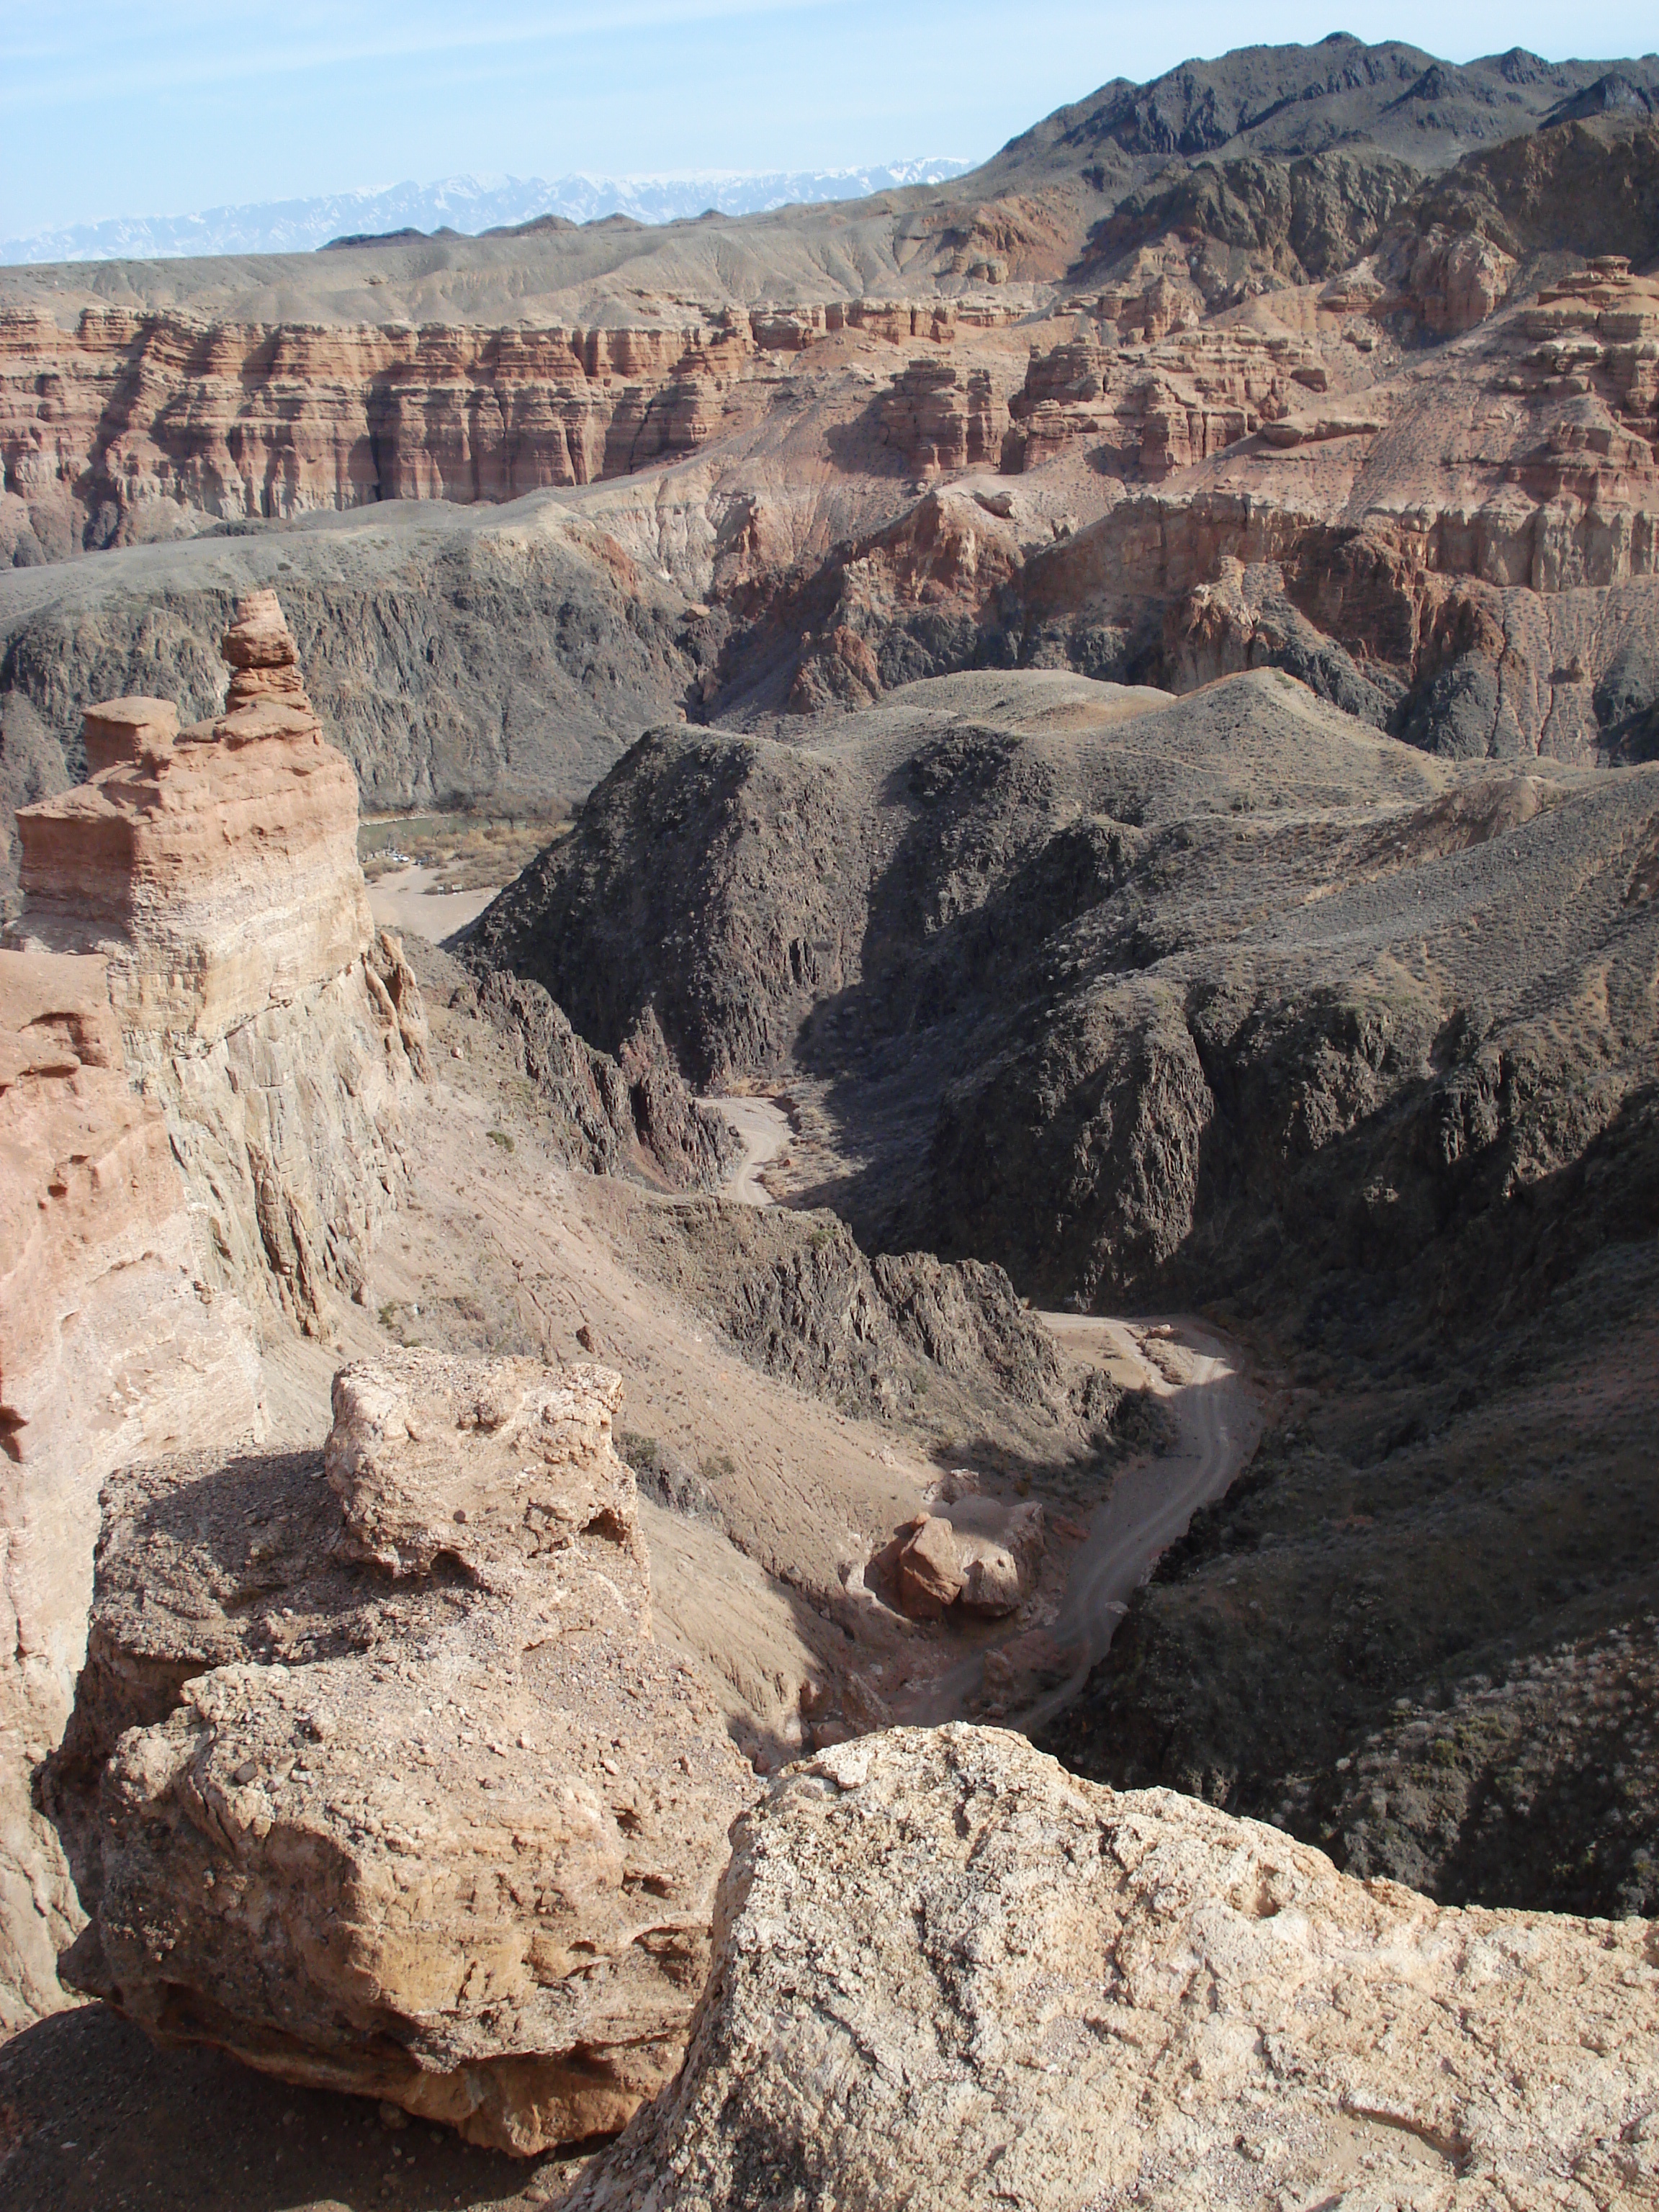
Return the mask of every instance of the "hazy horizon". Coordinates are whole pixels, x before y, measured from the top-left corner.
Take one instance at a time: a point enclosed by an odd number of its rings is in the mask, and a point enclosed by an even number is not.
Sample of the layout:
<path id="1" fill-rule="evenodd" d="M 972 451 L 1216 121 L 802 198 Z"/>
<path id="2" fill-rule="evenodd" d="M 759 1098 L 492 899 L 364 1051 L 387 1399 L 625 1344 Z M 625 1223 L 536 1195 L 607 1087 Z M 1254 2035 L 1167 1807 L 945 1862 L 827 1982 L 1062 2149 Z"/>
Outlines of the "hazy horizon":
<path id="1" fill-rule="evenodd" d="M 364 0 L 292 0 L 277 38 L 262 18 L 246 28 L 204 0 L 98 0 L 56 16 L 3 0 L 9 66 L 0 86 L 8 156 L 0 183 L 0 236 L 12 243 L 82 225 L 187 219 L 204 212 L 375 192 L 379 180 L 595 177 L 611 180 L 860 169 L 931 156 L 979 161 L 1040 118 L 1117 76 L 1145 80 L 1189 58 L 1223 53 L 1249 38 L 1235 9 L 1194 0 L 1154 11 L 1065 0 L 1030 0 L 1016 20 L 978 0 L 621 0 L 514 9 L 462 23 L 434 0 L 408 0 L 393 22 Z M 1271 43 L 1313 42 L 1338 28 L 1372 41 L 1395 37 L 1457 62 L 1521 44 L 1554 59 L 1640 53 L 1653 44 L 1650 16 L 1626 0 L 1585 17 L 1539 0 L 1476 0 L 1453 19 L 1418 0 L 1332 12 L 1293 0 L 1271 21 Z"/>
<path id="2" fill-rule="evenodd" d="M 343 234 L 449 228 L 466 235 L 520 224 L 550 213 L 580 224 L 618 213 L 649 224 L 693 219 L 709 210 L 738 216 L 792 204 L 866 197 L 872 192 L 946 180 L 970 165 L 948 156 L 813 172 L 696 172 L 611 178 L 584 171 L 555 179 L 466 174 L 418 183 L 414 180 L 288 200 L 246 203 L 174 216 L 149 214 L 58 227 L 19 238 L 0 238 L 0 264 L 16 265 L 115 258 L 154 258 L 313 251 Z"/>

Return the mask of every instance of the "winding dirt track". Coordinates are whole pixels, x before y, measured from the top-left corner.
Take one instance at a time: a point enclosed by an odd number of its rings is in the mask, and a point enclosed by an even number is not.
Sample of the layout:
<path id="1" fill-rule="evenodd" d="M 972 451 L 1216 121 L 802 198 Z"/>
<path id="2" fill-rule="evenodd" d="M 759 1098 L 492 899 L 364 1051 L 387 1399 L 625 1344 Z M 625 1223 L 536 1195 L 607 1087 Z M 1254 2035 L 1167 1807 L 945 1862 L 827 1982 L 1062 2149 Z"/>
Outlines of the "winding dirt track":
<path id="1" fill-rule="evenodd" d="M 1066 1680 L 1010 1722 L 1030 1733 L 1049 1721 L 1080 1692 L 1091 1669 L 1105 1653 L 1133 1592 L 1162 1551 L 1183 1533 L 1197 1509 L 1223 1495 L 1246 1462 L 1260 1432 L 1262 1414 L 1241 1352 L 1218 1332 L 1187 1316 L 1171 1316 L 1138 1321 L 1038 1311 L 1065 1352 L 1075 1358 L 1128 1359 L 1146 1368 L 1175 1423 L 1176 1440 L 1168 1453 L 1124 1468 L 1091 1518 L 1087 1537 L 1073 1559 L 1064 1599 L 1048 1632 L 1073 1662 Z M 790 1127 L 781 1109 L 768 1098 L 711 1098 L 738 1129 L 744 1143 L 744 1162 L 726 1190 L 729 1196 L 761 1206 L 774 1202 L 760 1181 L 761 1171 L 786 1147 Z M 936 1724 L 960 1716 L 981 1686 L 984 1656 L 981 1649 L 919 1690 L 906 1720 Z M 1142 1348 L 1152 1328 L 1170 1373 L 1160 1373 Z"/>
<path id="2" fill-rule="evenodd" d="M 723 1097 L 708 1100 L 738 1131 L 744 1143 L 744 1161 L 721 1194 L 743 1202 L 763 1206 L 775 1203 L 761 1180 L 762 1171 L 784 1151 L 791 1131 L 785 1113 L 769 1098 Z"/>
<path id="3" fill-rule="evenodd" d="M 1261 1431 L 1261 1408 L 1236 1348 L 1216 1332 L 1187 1317 L 1171 1316 L 1170 1351 L 1184 1379 L 1173 1382 L 1166 1403 L 1177 1427 L 1176 1446 L 1163 1457 L 1134 1462 L 1118 1475 L 1108 1497 L 1091 1517 L 1088 1536 L 1072 1562 L 1066 1595 L 1050 1634 L 1074 1659 L 1073 1673 L 1060 1686 L 1018 1717 L 1015 1724 L 1030 1732 L 1052 1718 L 1079 1692 L 1090 1670 L 1104 1654 L 1133 1592 L 1159 1553 L 1184 1532 L 1197 1509 L 1223 1495 L 1244 1465 Z M 1130 1330 L 1119 1321 L 1043 1312 L 1040 1318 L 1073 1350 L 1135 1349 Z"/>

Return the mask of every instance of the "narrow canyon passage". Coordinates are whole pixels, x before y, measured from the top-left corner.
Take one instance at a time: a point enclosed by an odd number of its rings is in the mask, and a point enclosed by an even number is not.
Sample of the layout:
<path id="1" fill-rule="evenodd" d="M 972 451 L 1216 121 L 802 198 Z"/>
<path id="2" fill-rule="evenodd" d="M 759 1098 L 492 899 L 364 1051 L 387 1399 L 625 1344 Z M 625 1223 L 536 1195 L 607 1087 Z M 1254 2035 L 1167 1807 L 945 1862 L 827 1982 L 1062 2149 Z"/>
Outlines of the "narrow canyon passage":
<path id="1" fill-rule="evenodd" d="M 1062 1683 L 1008 1718 L 1009 1724 L 1032 1734 L 1055 1718 L 1081 1691 L 1092 1668 L 1104 1656 L 1133 1591 L 1166 1547 L 1184 1534 L 1197 1510 L 1224 1495 L 1249 1460 L 1262 1430 L 1262 1406 L 1242 1349 L 1208 1325 L 1183 1315 L 1134 1319 L 1036 1310 L 1066 1361 L 1139 1373 L 1172 1425 L 1166 1450 L 1136 1455 L 1117 1471 L 1070 1561 L 1063 1598 L 1054 1618 L 1040 1626 L 1016 1626 L 1009 1636 L 982 1641 L 936 1677 L 915 1680 L 896 1704 L 896 1719 L 937 1726 L 963 1717 L 984 1698 L 987 1653 L 1030 1637 L 1044 1638 L 1063 1656 L 1069 1669 Z M 767 1097 L 712 1097 L 707 1100 L 731 1121 L 743 1139 L 743 1157 L 725 1195 L 758 1206 L 775 1203 L 762 1178 L 766 1166 L 787 1152 L 792 1129 L 786 1113 Z"/>

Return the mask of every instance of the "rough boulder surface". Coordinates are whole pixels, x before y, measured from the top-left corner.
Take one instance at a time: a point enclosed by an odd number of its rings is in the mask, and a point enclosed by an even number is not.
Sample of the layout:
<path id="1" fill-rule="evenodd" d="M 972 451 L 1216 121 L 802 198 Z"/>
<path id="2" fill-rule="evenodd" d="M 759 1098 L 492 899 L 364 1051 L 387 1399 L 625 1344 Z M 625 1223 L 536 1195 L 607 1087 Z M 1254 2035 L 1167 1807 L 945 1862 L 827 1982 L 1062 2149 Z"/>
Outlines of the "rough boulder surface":
<path id="1" fill-rule="evenodd" d="M 293 2082 L 356 2090 L 458 2127 L 470 2141 L 522 2152 L 617 2128 L 672 2075 L 708 1964 L 710 1915 L 729 1826 L 753 1789 L 704 1688 L 653 1644 L 633 1474 L 611 1445 L 620 1382 L 611 1371 L 410 1353 L 339 1374 L 324 1472 L 313 1456 L 175 1463 L 125 1476 L 110 1490 L 88 1662 L 73 1725 L 47 1786 L 92 1920 L 63 1969 L 70 1984 L 104 1997 L 162 2042 L 206 2041 Z"/>
<path id="2" fill-rule="evenodd" d="M 959 1727 L 893 1732 L 839 1747 L 787 1771 L 739 1828 L 718 1905 L 715 1967 L 681 2075 L 584 2178 L 570 2212 L 893 2211 L 999 2204 L 1045 2212 L 1210 2206 L 1464 2212 L 1466 2208 L 1632 2207 L 1659 2197 L 1659 1978 L 1648 1925 L 1439 1908 L 1395 1885 L 1345 1878 L 1316 1850 L 1162 1790 L 1122 1795 L 1074 1779 L 1012 1734 Z"/>

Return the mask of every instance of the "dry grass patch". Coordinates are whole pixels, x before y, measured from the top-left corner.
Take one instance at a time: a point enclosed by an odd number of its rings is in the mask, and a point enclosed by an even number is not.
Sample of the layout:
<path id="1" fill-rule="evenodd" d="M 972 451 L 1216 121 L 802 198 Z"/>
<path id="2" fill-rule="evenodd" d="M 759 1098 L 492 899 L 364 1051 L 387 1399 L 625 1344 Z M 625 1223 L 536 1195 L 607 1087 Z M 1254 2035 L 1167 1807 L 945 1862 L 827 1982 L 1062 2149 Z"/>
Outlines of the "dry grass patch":
<path id="1" fill-rule="evenodd" d="M 412 864 L 439 872 L 441 891 L 465 891 L 494 888 L 511 881 L 546 846 L 565 835 L 571 825 L 568 814 L 562 811 L 483 817 L 475 813 L 433 814 L 367 819 L 359 827 L 359 857 L 370 882 Z"/>

